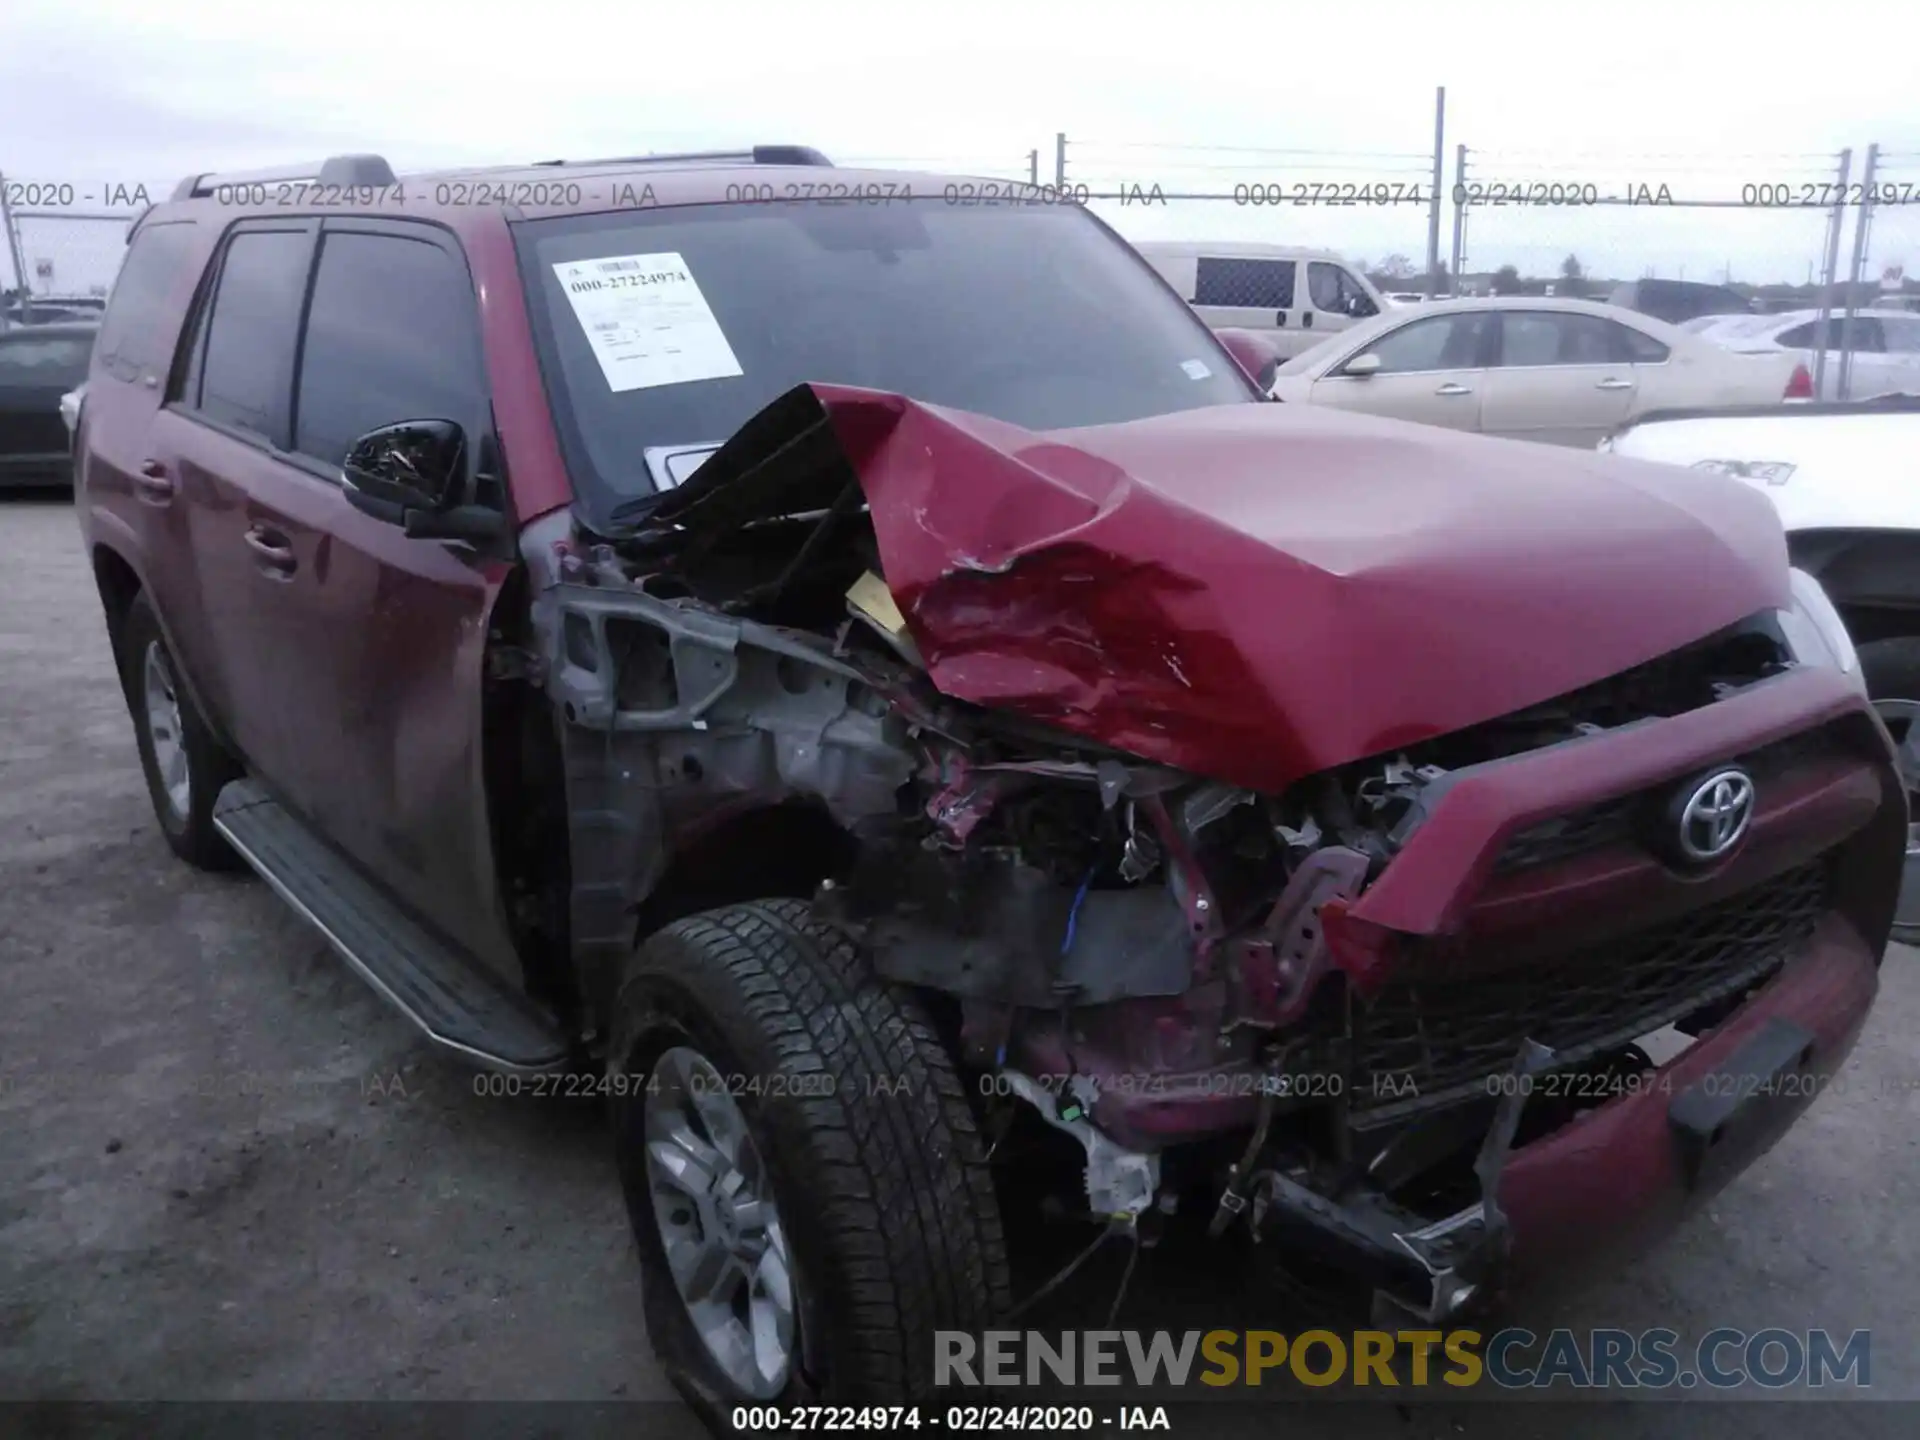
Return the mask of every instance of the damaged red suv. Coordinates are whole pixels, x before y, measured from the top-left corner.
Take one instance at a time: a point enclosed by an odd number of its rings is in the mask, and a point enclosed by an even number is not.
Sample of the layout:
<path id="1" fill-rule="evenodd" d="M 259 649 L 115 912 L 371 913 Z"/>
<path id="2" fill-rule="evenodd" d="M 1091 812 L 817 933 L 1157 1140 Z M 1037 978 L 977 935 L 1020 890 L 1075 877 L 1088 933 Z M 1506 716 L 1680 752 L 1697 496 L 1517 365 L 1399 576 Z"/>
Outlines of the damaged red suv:
<path id="1" fill-rule="evenodd" d="M 1171 1214 L 1356 1284 L 1380 1306 L 1436 1322 L 1654 1235 L 1767 1147 L 1850 1051 L 1874 997 L 1905 855 L 1906 800 L 1844 631 L 1816 584 L 1793 571 L 1767 500 L 1728 478 L 1267 402 L 1234 357 L 1128 247 L 1085 210 L 977 183 L 839 170 L 799 146 L 398 179 L 378 157 L 339 157 L 311 176 L 196 177 L 138 225 L 97 346 L 78 443 L 82 521 L 160 827 L 186 861 L 253 866 L 433 1042 L 510 1076 L 558 1071 L 609 1097 L 654 1342 L 682 1388 L 709 1406 L 786 1396 L 899 1401 L 931 1382 L 935 1331 L 987 1328 L 1014 1304 L 1003 1219 L 1036 1177 L 1064 1176 L 1068 1214 L 1137 1239 Z"/>

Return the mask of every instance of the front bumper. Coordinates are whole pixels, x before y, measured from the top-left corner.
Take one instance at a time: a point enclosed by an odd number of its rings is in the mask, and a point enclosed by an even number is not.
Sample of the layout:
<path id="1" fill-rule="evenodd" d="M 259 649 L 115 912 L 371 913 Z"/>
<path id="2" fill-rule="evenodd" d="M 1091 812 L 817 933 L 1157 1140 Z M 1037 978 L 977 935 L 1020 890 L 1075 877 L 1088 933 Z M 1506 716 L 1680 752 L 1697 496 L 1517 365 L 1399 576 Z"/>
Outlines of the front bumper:
<path id="1" fill-rule="evenodd" d="M 1453 772 L 1387 871 L 1343 908 L 1351 936 L 1376 940 L 1377 975 L 1321 955 L 1375 1011 L 1402 985 L 1476 988 L 1530 975 L 1604 997 L 1619 982 L 1634 945 L 1650 932 L 1709 912 L 1744 917 L 1812 874 L 1820 886 L 1805 919 L 1721 990 L 1613 1017 L 1650 1022 L 1615 1034 L 1552 1035 L 1520 1013 L 1494 1048 L 1474 1036 L 1476 1112 L 1461 1099 L 1459 1056 L 1420 1075 L 1415 1097 L 1368 1084 L 1381 1051 L 1349 1041 L 1343 1127 L 1350 1153 L 1328 1167 L 1282 1112 L 1258 1162 L 1242 1171 L 1223 1208 L 1250 1208 L 1255 1230 L 1372 1282 L 1378 1294 L 1431 1321 L 1485 1296 L 1577 1272 L 1647 1245 L 1764 1151 L 1834 1079 L 1869 1012 L 1900 886 L 1908 814 L 1886 735 L 1856 687 L 1836 672 L 1804 668 L 1756 683 L 1708 708 Z M 1073 1069 L 1100 1082 L 1094 1121 L 1121 1145 L 1145 1152 L 1255 1127 L 1262 1105 L 1256 1087 L 1210 1080 L 1232 1062 L 1204 1052 L 1216 1034 L 1300 1037 L 1305 1026 L 1245 1026 L 1228 983 L 1196 989 L 1177 1003 L 1140 1002 L 1078 1013 Z M 1731 858 L 1707 873 L 1681 873 L 1629 837 L 1516 871 L 1505 868 L 1513 844 L 1539 822 L 1674 785 L 1732 757 L 1750 758 L 1760 797 L 1747 835 Z M 1675 1021 L 1695 1042 L 1609 1100 L 1562 1108 L 1515 1100 L 1486 1122 L 1503 1068 L 1532 1053 L 1542 1070 L 1564 1073 Z M 1482 1131 L 1447 1153 L 1478 1157 L 1463 1195 L 1441 1204 L 1379 1177 L 1378 1159 L 1413 1132 L 1473 1112 Z M 1128 1087 L 1106 1079 L 1145 1054 L 1182 1073 L 1166 1084 Z M 1258 1076 L 1258 1054 L 1248 1053 L 1243 1074 Z M 1439 1046 L 1416 1027 L 1421 1052 Z M 1241 1029 L 1211 1028 L 1224 1015 Z"/>
<path id="2" fill-rule="evenodd" d="M 1812 944 L 1768 986 L 1713 1032 L 1655 1072 L 1652 1084 L 1579 1117 L 1564 1129 L 1512 1152 L 1495 1191 L 1511 1231 L 1505 1262 L 1508 1284 L 1521 1287 L 1607 1263 L 1653 1242 L 1770 1147 L 1818 1095 L 1840 1083 L 1834 1079 L 1858 1037 L 1878 988 L 1878 952 L 1839 915 L 1823 923 Z M 1781 1021 L 1807 1036 L 1812 1050 L 1806 1061 L 1778 1071 L 1749 1059 L 1776 1028 Z M 1706 1100 L 1730 1111 L 1716 1138 L 1695 1134 L 1689 1113 Z"/>

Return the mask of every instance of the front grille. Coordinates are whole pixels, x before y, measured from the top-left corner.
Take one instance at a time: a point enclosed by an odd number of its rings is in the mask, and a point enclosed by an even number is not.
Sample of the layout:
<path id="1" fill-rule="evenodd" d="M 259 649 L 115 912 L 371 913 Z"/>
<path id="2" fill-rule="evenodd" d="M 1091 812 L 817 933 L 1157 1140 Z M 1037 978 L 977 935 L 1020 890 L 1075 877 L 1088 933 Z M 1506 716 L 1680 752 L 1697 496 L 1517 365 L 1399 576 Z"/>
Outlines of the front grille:
<path id="1" fill-rule="evenodd" d="M 1495 874 L 1512 873 L 1567 860 L 1591 851 L 1633 843 L 1642 823 L 1655 823 L 1679 781 L 1669 782 L 1555 816 L 1522 830 L 1509 839 L 1495 865 Z M 1744 768 L 1753 776 L 1763 805 L 1769 784 L 1803 767 L 1840 753 L 1832 736 L 1824 730 L 1802 732 L 1734 757 L 1731 762 Z"/>
<path id="2" fill-rule="evenodd" d="M 1564 743 L 1579 736 L 1654 718 L 1668 718 L 1713 704 L 1731 691 L 1781 672 L 1788 659 L 1783 640 L 1753 621 L 1745 623 L 1553 699 L 1410 748 L 1405 755 L 1415 765 L 1435 764 L 1445 769 L 1456 769 Z"/>
<path id="3" fill-rule="evenodd" d="M 1371 1005 L 1355 1007 L 1353 1020 L 1354 1108 L 1373 1120 L 1487 1093 L 1488 1077 L 1509 1070 L 1523 1041 L 1529 1038 L 1554 1050 L 1560 1063 L 1574 1064 L 1629 1042 L 1768 977 L 1809 940 L 1828 904 L 1826 863 L 1818 860 L 1757 887 L 1634 935 L 1507 971 L 1448 981 L 1392 981 Z"/>

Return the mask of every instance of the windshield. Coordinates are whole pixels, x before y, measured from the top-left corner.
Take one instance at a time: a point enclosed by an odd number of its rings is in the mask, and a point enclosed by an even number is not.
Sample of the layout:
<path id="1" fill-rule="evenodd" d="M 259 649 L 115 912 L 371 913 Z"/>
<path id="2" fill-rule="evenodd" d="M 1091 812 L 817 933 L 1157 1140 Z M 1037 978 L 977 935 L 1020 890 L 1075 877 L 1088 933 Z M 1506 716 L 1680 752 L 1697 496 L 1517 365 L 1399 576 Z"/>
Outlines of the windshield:
<path id="1" fill-rule="evenodd" d="M 1125 244 L 1076 207 L 1052 205 L 969 207 L 919 199 L 885 203 L 721 204 L 547 219 L 516 227 L 517 242 L 555 419 L 590 518 L 654 489 L 648 452 L 718 444 L 769 402 L 801 382 L 824 382 L 886 390 L 1041 430 L 1120 422 L 1180 410 L 1256 399 L 1254 392 L 1200 321 Z M 657 471 L 675 484 L 691 470 L 677 461 Z"/>

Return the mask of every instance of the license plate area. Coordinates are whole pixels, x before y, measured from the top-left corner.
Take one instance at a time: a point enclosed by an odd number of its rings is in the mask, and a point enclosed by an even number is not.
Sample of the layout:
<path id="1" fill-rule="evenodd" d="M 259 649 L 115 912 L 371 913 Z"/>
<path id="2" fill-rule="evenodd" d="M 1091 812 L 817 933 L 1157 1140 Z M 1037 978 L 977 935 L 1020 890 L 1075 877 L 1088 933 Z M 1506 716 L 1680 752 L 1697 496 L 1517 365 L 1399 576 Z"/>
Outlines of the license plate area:
<path id="1" fill-rule="evenodd" d="M 1722 1063 L 1673 1099 L 1668 1112 L 1683 1177 L 1690 1190 L 1710 1184 L 1716 1176 L 1739 1166 L 1812 1096 L 1818 1083 L 1812 1071 L 1817 1041 L 1809 1030 L 1775 1016 Z"/>

